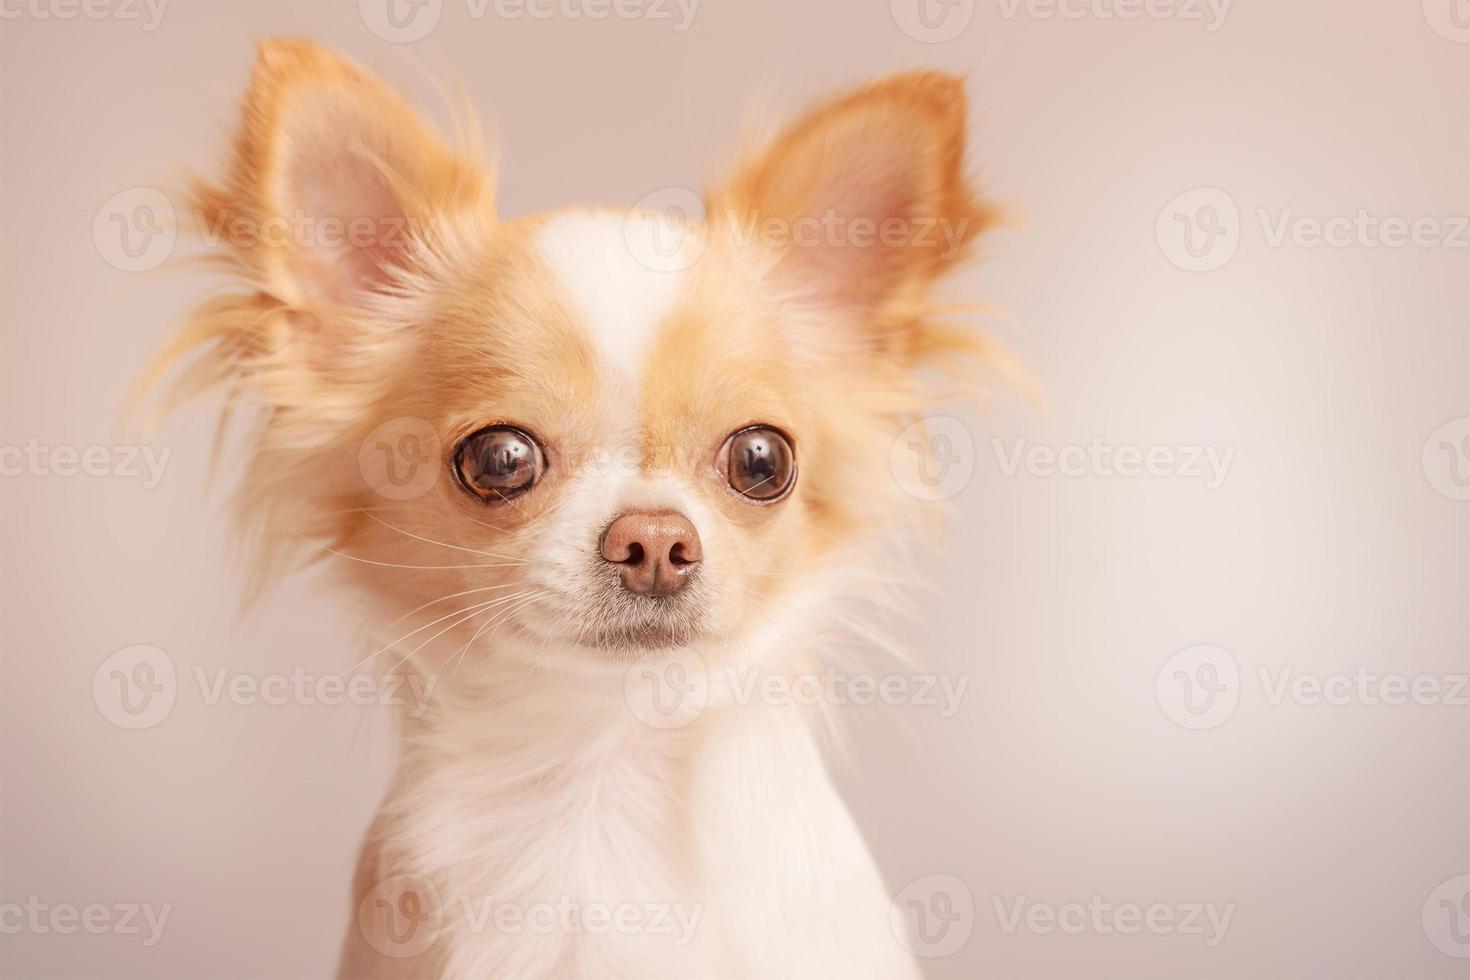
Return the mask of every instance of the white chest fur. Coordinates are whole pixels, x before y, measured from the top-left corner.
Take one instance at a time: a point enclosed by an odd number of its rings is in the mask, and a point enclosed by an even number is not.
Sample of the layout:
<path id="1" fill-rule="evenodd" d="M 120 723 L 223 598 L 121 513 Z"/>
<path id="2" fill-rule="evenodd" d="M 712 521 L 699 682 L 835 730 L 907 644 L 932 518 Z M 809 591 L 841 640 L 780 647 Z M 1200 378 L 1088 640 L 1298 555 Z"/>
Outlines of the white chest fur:
<path id="1" fill-rule="evenodd" d="M 412 875 L 430 894 L 436 940 L 422 955 L 397 957 L 392 939 L 369 914 L 356 916 L 345 951 L 341 977 L 442 977 L 505 980 L 595 980 L 618 977 L 726 980 L 783 978 L 909 980 L 918 974 L 890 929 L 888 897 L 865 845 L 833 787 L 805 709 L 792 705 L 724 704 L 716 694 L 692 723 L 672 729 L 649 724 L 628 707 L 623 684 L 557 677 L 517 668 L 518 677 L 482 675 L 456 687 L 443 701 L 443 709 L 405 730 L 400 773 L 363 855 L 357 903 L 383 881 Z"/>

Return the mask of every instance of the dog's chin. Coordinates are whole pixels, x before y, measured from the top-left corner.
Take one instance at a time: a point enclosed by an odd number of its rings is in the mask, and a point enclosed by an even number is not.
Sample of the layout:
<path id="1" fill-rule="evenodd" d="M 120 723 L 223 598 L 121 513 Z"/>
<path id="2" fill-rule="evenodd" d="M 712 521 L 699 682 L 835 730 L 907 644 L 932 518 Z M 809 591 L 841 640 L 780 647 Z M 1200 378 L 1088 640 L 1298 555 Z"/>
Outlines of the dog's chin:
<path id="1" fill-rule="evenodd" d="M 603 654 L 621 660 L 636 660 L 648 656 L 667 653 L 671 650 L 691 646 L 705 638 L 705 631 L 694 626 L 645 623 L 625 626 L 616 626 L 601 629 L 582 644 Z"/>

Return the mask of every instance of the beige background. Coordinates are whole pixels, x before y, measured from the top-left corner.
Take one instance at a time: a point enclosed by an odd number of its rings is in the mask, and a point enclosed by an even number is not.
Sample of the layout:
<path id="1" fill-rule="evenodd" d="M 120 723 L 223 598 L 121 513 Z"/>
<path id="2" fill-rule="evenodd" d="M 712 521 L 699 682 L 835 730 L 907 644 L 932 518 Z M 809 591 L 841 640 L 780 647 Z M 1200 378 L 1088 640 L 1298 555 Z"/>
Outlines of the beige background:
<path id="1" fill-rule="evenodd" d="M 194 272 L 128 273 L 93 219 L 113 196 L 216 162 L 257 34 L 297 32 L 339 47 L 400 81 L 423 105 L 439 105 L 424 72 L 461 77 L 503 146 L 502 210 L 513 215 L 569 201 L 629 203 L 664 186 L 695 184 L 725 161 L 750 98 L 801 99 L 880 73 L 923 65 L 967 73 L 972 94 L 973 153 L 989 190 L 1024 220 L 961 285 L 1015 316 L 1003 331 L 1048 389 L 1044 406 L 1005 396 L 985 415 L 960 413 L 974 446 L 946 548 L 932 556 L 912 643 L 935 669 L 971 678 L 960 712 L 944 720 L 926 705 L 852 711 L 858 765 L 847 792 L 895 891 L 926 874 L 956 875 L 974 897 L 967 942 L 927 964 L 929 978 L 1466 978 L 1470 905 L 1457 944 L 1440 897 L 1464 895 L 1470 870 L 1470 705 L 1273 704 L 1258 671 L 1446 678 L 1470 672 L 1470 506 L 1454 476 L 1470 474 L 1466 422 L 1424 448 L 1433 431 L 1470 410 L 1470 235 L 1451 219 L 1470 213 L 1470 10 L 1412 3 L 1236 2 L 1216 29 L 1181 16 L 1123 19 L 1113 4 L 979 3 L 929 7 L 951 39 L 927 43 L 905 34 L 887 3 L 702 3 L 686 32 L 663 20 L 471 17 L 466 0 L 442 0 L 439 23 L 419 42 L 390 43 L 368 31 L 355 3 L 171 3 L 154 30 L 118 17 L 59 19 L 67 0 L 7 2 L 0 25 L 0 244 L 4 350 L 0 446 L 117 447 L 137 440 L 115 418 L 132 377 L 211 281 Z M 0 934 L 0 974 L 16 977 L 307 978 L 329 975 L 343 926 L 352 856 L 390 767 L 385 710 L 345 706 L 205 704 L 191 676 L 196 666 L 257 674 L 342 668 L 355 648 L 351 611 L 296 580 L 241 620 L 222 492 L 207 495 L 208 411 L 178 416 L 150 444 L 171 451 L 163 481 L 28 473 L 2 478 L 4 710 L 0 715 L 0 902 L 171 904 L 166 930 L 151 949 L 133 935 Z M 1086 446 L 1095 436 L 1111 447 L 1206 446 L 1235 453 L 1220 487 L 1191 476 L 1006 475 L 994 445 Z M 1225 938 L 1004 930 L 999 914 L 1026 901 L 1235 905 Z M 143 731 L 114 726 L 93 701 L 93 673 L 112 652 L 142 642 L 168 651 L 184 682 L 169 716 Z M 1271 244 L 1280 217 L 1354 215 L 1429 219 L 1460 245 Z M 1202 731 L 1181 726 L 1170 656 L 1203 643 L 1223 646 L 1239 669 L 1234 715 Z M 1181 205 L 1235 203 L 1237 250 L 1222 268 L 1186 272 L 1171 199 L 1197 187 L 1216 188 Z"/>

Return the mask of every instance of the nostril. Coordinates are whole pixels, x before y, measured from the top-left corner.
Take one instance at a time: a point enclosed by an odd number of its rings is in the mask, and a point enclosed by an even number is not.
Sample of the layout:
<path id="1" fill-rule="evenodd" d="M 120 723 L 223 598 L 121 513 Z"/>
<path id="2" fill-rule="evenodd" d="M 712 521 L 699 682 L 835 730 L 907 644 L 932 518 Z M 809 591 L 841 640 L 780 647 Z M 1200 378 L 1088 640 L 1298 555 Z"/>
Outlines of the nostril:
<path id="1" fill-rule="evenodd" d="M 686 585 L 702 557 L 701 541 L 693 524 L 681 514 L 666 512 L 634 512 L 620 515 L 604 530 L 599 549 L 603 559 L 610 564 L 619 566 L 619 577 L 624 587 L 631 592 L 646 595 L 669 595 Z"/>

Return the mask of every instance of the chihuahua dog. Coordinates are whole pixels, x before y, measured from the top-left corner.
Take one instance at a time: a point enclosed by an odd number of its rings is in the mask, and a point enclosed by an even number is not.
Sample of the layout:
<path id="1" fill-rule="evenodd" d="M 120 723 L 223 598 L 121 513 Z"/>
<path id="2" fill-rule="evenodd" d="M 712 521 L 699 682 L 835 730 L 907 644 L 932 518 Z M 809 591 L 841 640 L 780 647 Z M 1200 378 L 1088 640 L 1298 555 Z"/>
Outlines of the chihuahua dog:
<path id="1" fill-rule="evenodd" d="M 493 178 L 475 125 L 462 120 L 445 140 L 391 88 L 354 63 L 301 40 L 262 43 L 224 176 L 194 184 L 194 210 L 239 287 L 204 304 L 160 362 L 191 393 L 217 386 L 260 407 L 238 499 L 268 569 L 311 556 L 338 568 L 367 609 L 387 675 L 416 677 L 427 701 L 399 714 L 399 768 L 361 851 L 340 978 L 898 980 L 919 975 L 885 885 L 826 768 L 826 713 L 780 687 L 829 669 L 859 637 L 848 623 L 873 605 L 889 534 L 915 507 L 901 468 L 925 463 L 896 442 L 928 406 L 962 388 L 993 351 L 972 329 L 947 321 L 931 290 L 994 220 L 964 172 L 966 103 L 960 80 L 928 71 L 885 78 L 817 106 L 746 152 L 689 210 L 572 208 L 510 219 L 496 216 Z"/>

